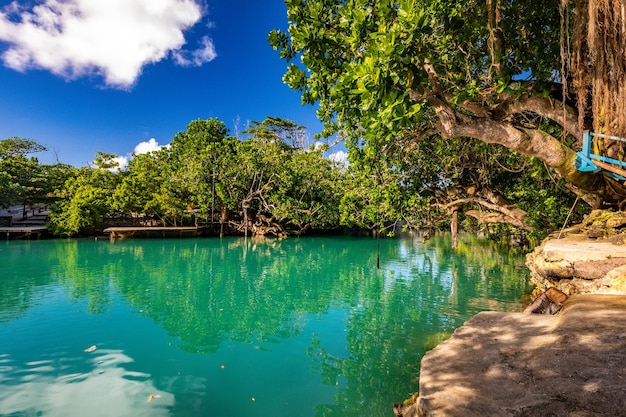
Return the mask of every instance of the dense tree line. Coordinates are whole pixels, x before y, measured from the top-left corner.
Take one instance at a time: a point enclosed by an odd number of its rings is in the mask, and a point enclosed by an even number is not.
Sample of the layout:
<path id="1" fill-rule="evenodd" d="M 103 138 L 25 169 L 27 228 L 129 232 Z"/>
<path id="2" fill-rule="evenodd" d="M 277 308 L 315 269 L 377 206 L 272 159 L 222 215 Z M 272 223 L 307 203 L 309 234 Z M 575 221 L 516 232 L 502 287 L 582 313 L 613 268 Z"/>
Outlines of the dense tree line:
<path id="1" fill-rule="evenodd" d="M 36 157 L 28 155 L 46 150 L 44 146 L 32 140 L 17 137 L 13 137 L 0 141 L 0 207 L 6 207 L 20 204 L 26 211 L 26 207 L 35 204 L 47 205 L 54 201 L 53 195 L 64 183 L 70 167 L 63 164 L 40 164 Z"/>
<path id="2" fill-rule="evenodd" d="M 251 123 L 245 140 L 229 135 L 224 123 L 216 119 L 190 121 L 185 130 L 176 134 L 169 145 L 151 153 L 134 155 L 125 169 L 119 169 L 115 155 L 98 152 L 92 166 L 78 168 L 60 164 L 44 165 L 28 155 L 45 149 L 34 141 L 14 138 L 0 142 L 0 184 L 4 205 L 48 204 L 50 208 L 49 229 L 58 236 L 73 236 L 97 233 L 107 226 L 202 226 L 212 235 L 225 234 L 286 236 L 314 231 L 373 230 L 391 233 L 398 224 L 416 228 L 449 228 L 449 213 L 458 206 L 440 203 L 440 196 L 456 188 L 459 194 L 476 183 L 487 184 L 492 194 L 476 189 L 472 202 L 488 207 L 491 200 L 507 198 L 510 216 L 529 212 L 515 225 L 508 219 L 485 219 L 479 213 L 461 212 L 459 224 L 467 230 L 480 230 L 487 235 L 541 235 L 561 225 L 569 209 L 570 196 L 562 183 L 550 177 L 544 165 L 537 161 L 530 164 L 519 155 L 502 148 L 495 153 L 487 147 L 451 140 L 443 147 L 434 147 L 427 141 L 416 147 L 401 147 L 383 154 L 372 154 L 370 146 L 351 149 L 352 163 L 348 167 L 334 163 L 324 156 L 324 147 L 304 146 L 305 128 L 287 120 L 269 117 L 261 123 Z"/>
<path id="3" fill-rule="evenodd" d="M 135 155 L 126 169 L 116 172 L 115 155 L 99 154 L 94 167 L 74 169 L 58 196 L 60 200 L 52 206 L 50 222 L 55 234 L 72 235 L 101 227 L 105 224 L 158 226 L 178 226 L 187 225 L 219 227 L 219 233 L 262 234 L 282 235 L 300 234 L 309 229 L 326 229 L 338 226 L 337 198 L 342 194 L 335 191 L 341 184 L 341 174 L 319 150 L 298 148 L 285 142 L 296 125 L 257 125 L 245 141 L 229 136 L 225 124 L 215 119 L 191 121 L 185 130 L 175 135 L 170 145 L 152 153 Z"/>

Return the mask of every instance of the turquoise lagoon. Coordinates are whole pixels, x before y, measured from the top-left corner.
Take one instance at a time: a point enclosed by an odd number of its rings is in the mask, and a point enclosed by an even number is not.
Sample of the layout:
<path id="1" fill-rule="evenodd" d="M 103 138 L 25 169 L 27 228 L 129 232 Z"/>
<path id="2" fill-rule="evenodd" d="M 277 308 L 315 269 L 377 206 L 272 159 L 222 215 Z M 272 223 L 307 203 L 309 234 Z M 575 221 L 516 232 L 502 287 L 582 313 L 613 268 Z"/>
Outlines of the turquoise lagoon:
<path id="1" fill-rule="evenodd" d="M 380 269 L 376 269 L 378 253 L 376 240 L 363 238 L 321 237 L 258 240 L 238 238 L 106 241 L 84 240 L 14 241 L 0 242 L 0 416 L 164 416 L 251 417 L 310 416 L 373 417 L 393 415 L 392 405 L 418 389 L 419 362 L 424 353 L 443 340 L 472 315 L 483 310 L 520 311 L 523 296 L 528 290 L 528 275 L 522 255 L 475 240 L 464 240 L 456 251 L 451 249 L 449 237 L 440 235 L 423 244 L 419 238 L 384 239 L 380 243 Z"/>

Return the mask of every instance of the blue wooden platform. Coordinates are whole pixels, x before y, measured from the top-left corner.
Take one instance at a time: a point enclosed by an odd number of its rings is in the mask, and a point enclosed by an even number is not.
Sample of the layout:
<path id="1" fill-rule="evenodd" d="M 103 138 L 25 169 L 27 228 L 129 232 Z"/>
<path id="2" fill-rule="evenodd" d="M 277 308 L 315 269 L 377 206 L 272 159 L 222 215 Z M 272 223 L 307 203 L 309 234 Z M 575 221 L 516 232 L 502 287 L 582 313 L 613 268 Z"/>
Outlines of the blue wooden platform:
<path id="1" fill-rule="evenodd" d="M 594 137 L 624 142 L 626 142 L 626 139 L 618 137 L 585 131 L 583 134 L 582 150 L 577 153 L 575 164 L 578 170 L 582 172 L 602 172 L 606 175 L 621 181 L 626 181 L 626 162 L 592 153 L 593 141 Z"/>

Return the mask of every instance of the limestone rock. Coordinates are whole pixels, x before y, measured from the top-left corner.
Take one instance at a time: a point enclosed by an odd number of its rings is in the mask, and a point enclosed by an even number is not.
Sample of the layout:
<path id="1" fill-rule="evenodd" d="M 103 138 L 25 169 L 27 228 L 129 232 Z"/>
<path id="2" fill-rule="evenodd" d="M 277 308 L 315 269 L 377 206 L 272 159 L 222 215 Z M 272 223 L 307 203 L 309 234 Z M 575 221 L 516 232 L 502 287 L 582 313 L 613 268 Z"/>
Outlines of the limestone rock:
<path id="1" fill-rule="evenodd" d="M 531 416 L 626 416 L 626 333 L 626 296 L 612 295 L 574 295 L 564 302 L 563 310 L 556 316 L 515 313 L 483 312 L 473 317 L 455 332 L 451 338 L 426 354 L 421 363 L 419 395 L 415 403 L 400 407 L 395 413 L 404 417 Z"/>
<path id="2" fill-rule="evenodd" d="M 622 233 L 626 227 L 626 212 L 615 212 L 608 210 L 593 210 L 584 220 L 581 226 L 581 231 L 588 234 L 588 237 L 600 237 L 596 235 L 607 237 Z"/>
<path id="3" fill-rule="evenodd" d="M 527 265 L 531 271 L 533 283 L 542 289 L 554 287 L 568 295 L 579 293 L 599 293 L 626 294 L 626 270 L 622 267 L 626 266 L 626 246 L 613 243 L 613 241 L 589 239 L 582 235 L 571 235 L 561 239 L 548 239 L 527 256 Z"/>

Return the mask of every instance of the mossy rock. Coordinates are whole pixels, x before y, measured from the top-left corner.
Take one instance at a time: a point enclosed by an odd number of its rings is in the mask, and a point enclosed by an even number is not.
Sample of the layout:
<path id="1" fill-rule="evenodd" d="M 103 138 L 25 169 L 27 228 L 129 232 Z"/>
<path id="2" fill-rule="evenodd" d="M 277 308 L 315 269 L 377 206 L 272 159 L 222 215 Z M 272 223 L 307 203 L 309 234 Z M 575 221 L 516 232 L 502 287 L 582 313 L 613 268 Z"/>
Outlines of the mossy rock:
<path id="1" fill-rule="evenodd" d="M 615 212 L 608 210 L 593 210 L 583 221 L 581 230 L 583 234 L 590 238 L 597 239 L 603 239 L 626 233 L 626 212 Z"/>

